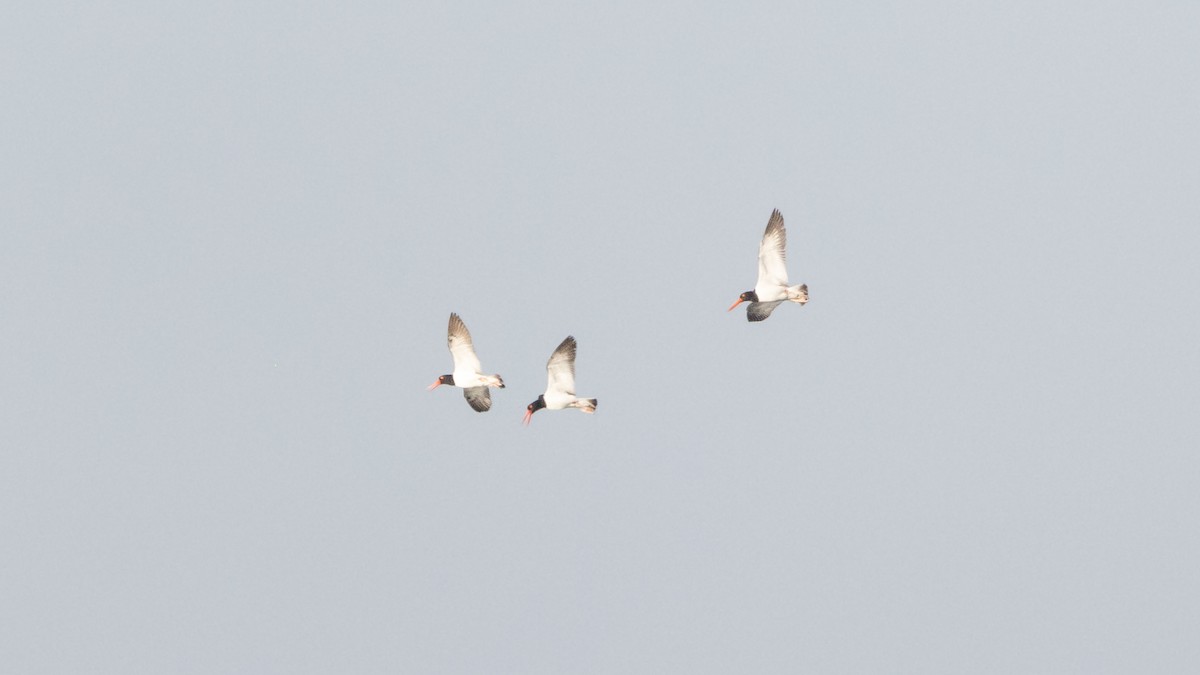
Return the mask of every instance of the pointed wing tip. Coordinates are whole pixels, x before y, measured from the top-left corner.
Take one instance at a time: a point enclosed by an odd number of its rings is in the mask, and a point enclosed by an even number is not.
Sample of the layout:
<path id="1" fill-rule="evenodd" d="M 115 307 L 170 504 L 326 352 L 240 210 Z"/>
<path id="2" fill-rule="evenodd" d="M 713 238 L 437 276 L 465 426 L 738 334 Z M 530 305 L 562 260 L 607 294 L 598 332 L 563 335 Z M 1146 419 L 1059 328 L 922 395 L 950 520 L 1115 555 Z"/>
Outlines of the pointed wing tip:
<path id="1" fill-rule="evenodd" d="M 784 229 L 784 219 L 781 212 L 777 209 L 774 209 L 769 220 L 767 227 L 767 232 L 769 232 L 773 229 Z"/>
<path id="2" fill-rule="evenodd" d="M 565 365 L 566 370 L 573 376 L 577 349 L 577 345 L 573 336 L 567 336 L 554 351 L 547 363 L 547 369 L 550 373 L 551 383 L 555 380 L 555 376 L 556 368 Z"/>
<path id="3" fill-rule="evenodd" d="M 457 335 L 463 337 L 469 341 L 469 332 L 466 328 L 465 323 L 457 313 L 451 313 L 448 326 L 448 335 L 452 337 Z"/>

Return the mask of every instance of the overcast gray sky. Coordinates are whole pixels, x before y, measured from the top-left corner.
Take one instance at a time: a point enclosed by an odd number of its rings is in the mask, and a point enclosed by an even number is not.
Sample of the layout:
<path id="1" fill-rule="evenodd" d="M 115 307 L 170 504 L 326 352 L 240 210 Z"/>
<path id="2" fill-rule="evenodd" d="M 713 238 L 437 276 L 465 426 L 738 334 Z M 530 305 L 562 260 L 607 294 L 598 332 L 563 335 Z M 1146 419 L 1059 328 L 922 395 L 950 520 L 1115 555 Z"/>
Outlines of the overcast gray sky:
<path id="1" fill-rule="evenodd" d="M 1199 322 L 1191 296 L 1200 282 L 1200 5 L 1179 2 L 849 3 L 215 3 L 22 4 L 0 20 L 0 346 L 0 671 L 15 673 L 872 673 L 1194 673 L 1200 671 Z M 724 309 L 755 281 L 757 243 L 773 207 L 787 217 L 791 277 L 810 286 L 809 306 L 785 306 L 760 325 Z M 466 319 L 485 368 L 506 378 L 488 414 L 473 413 L 456 390 L 424 388 L 451 367 L 444 336 L 450 311 Z M 545 359 L 568 333 L 578 338 L 578 393 L 599 398 L 597 415 L 543 411 L 522 429 L 523 408 L 545 388 Z"/>

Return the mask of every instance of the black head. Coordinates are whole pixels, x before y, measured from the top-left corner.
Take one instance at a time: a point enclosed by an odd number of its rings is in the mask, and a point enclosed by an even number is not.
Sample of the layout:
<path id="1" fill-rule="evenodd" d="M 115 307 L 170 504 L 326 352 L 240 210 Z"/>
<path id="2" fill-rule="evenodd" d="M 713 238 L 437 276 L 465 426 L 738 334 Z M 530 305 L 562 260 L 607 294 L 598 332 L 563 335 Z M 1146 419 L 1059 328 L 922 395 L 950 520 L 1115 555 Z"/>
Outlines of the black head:
<path id="1" fill-rule="evenodd" d="M 433 384 L 427 388 L 431 390 L 436 388 L 441 385 L 445 385 L 454 386 L 455 382 L 452 374 L 447 374 L 439 377 Z"/>
<path id="2" fill-rule="evenodd" d="M 527 406 L 527 410 L 531 413 L 535 412 L 546 407 L 546 404 L 544 400 L 544 395 L 540 395 L 535 401 L 531 403 Z"/>
<path id="3" fill-rule="evenodd" d="M 738 299 L 730 306 L 728 311 L 731 311 L 743 302 L 758 302 L 758 297 L 754 289 L 740 294 Z"/>
<path id="4" fill-rule="evenodd" d="M 522 422 L 527 425 L 536 411 L 546 407 L 544 399 L 544 395 L 539 395 L 538 398 L 527 406 L 527 411 Z"/>

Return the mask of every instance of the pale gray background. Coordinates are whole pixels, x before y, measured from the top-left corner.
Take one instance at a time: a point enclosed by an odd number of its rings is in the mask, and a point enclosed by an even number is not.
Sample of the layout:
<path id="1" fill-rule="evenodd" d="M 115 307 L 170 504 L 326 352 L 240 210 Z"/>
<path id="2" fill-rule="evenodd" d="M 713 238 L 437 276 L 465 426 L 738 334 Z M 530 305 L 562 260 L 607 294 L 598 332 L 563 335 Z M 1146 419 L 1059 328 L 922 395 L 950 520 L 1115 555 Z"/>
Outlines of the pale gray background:
<path id="1" fill-rule="evenodd" d="M 0 671 L 7 673 L 965 673 L 1200 673 L 1197 251 L 1200 237 L 1200 6 L 1193 3 L 620 3 L 219 3 L 12 6 L 0 22 L 3 86 L 0 217 Z M 783 306 L 763 325 L 723 310 L 754 282 L 757 242 L 774 207 L 788 218 L 792 277 L 811 286 L 809 307 Z M 450 367 L 444 329 L 451 310 L 465 316 L 485 366 L 508 381 L 489 414 L 472 413 L 457 390 L 423 388 Z M 578 393 L 600 398 L 599 414 L 539 413 L 529 430 L 519 425 L 524 406 L 543 390 L 545 359 L 568 332 L 579 338 Z"/>

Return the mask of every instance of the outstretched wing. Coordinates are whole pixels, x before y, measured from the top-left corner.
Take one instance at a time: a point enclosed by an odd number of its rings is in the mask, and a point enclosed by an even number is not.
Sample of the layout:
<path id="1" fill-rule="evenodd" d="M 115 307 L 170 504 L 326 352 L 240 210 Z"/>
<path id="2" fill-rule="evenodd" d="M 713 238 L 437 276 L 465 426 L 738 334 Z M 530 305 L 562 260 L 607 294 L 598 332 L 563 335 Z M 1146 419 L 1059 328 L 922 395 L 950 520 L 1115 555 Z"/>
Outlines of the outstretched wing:
<path id="1" fill-rule="evenodd" d="M 492 403 L 488 386 L 479 386 L 477 387 L 463 388 L 464 396 L 470 406 L 477 412 L 485 412 L 489 410 Z"/>
<path id="2" fill-rule="evenodd" d="M 778 286 L 788 286 L 788 277 L 786 267 L 786 232 L 782 215 L 778 210 L 774 210 L 766 228 L 760 247 L 758 260 L 759 266 L 759 272 L 756 288 L 773 285 Z"/>
<path id="3" fill-rule="evenodd" d="M 481 372 L 481 364 L 474 350 L 470 334 L 462 320 L 456 313 L 452 313 L 449 320 L 448 333 L 448 341 L 449 349 L 453 359 L 455 372 L 469 371 L 475 373 Z"/>
<path id="4" fill-rule="evenodd" d="M 574 366 L 577 345 L 573 336 L 568 336 L 556 349 L 547 363 L 548 378 L 547 393 L 556 392 L 568 394 L 574 396 L 575 385 L 574 378 L 575 373 Z"/>
<path id="5" fill-rule="evenodd" d="M 762 321 L 769 317 L 774 309 L 784 301 L 773 301 L 771 302 L 755 302 L 748 305 L 747 310 L 747 321 L 754 322 Z"/>

